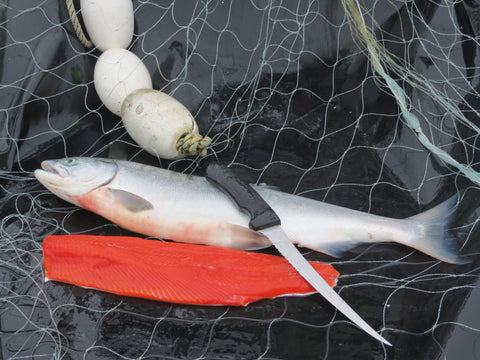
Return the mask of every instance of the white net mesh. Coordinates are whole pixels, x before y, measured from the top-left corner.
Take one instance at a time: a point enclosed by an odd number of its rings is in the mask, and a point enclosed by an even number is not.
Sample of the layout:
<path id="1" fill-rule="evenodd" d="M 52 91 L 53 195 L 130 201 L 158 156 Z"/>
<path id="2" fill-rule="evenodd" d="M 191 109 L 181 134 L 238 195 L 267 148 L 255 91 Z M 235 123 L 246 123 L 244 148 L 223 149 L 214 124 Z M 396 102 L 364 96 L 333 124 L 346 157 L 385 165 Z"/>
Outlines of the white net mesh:
<path id="1" fill-rule="evenodd" d="M 480 318 L 474 306 L 480 298 L 477 218 L 479 109 L 477 36 L 480 30 L 480 6 L 474 1 L 361 1 L 359 10 L 356 2 L 296 1 L 134 1 L 136 28 L 131 50 L 142 59 L 152 75 L 153 86 L 179 99 L 194 115 L 202 133 L 213 139 L 208 155 L 168 162 L 147 154 L 127 136 L 120 119 L 103 107 L 93 87 L 93 69 L 100 52 L 85 49 L 76 38 L 64 1 L 45 0 L 40 2 L 0 0 L 0 212 L 0 357 L 7 359 L 138 359 L 143 358 L 174 359 L 298 359 L 303 358 L 354 359 L 479 359 Z M 412 216 L 463 190 L 454 231 L 463 251 L 473 261 L 465 265 L 447 265 L 403 246 L 391 244 L 358 247 L 339 259 L 303 250 L 307 258 L 332 262 L 341 274 L 337 291 L 364 319 L 395 345 L 386 350 L 338 314 L 319 296 L 267 300 L 242 308 L 182 306 L 114 296 L 67 285 L 43 282 L 41 243 L 48 234 L 83 233 L 106 235 L 129 234 L 102 218 L 61 201 L 42 187 L 31 174 L 43 160 L 71 156 L 102 156 L 148 163 L 179 171 L 202 174 L 208 163 L 219 160 L 231 165 L 250 182 L 279 186 L 283 191 L 381 215 L 400 218 Z"/>

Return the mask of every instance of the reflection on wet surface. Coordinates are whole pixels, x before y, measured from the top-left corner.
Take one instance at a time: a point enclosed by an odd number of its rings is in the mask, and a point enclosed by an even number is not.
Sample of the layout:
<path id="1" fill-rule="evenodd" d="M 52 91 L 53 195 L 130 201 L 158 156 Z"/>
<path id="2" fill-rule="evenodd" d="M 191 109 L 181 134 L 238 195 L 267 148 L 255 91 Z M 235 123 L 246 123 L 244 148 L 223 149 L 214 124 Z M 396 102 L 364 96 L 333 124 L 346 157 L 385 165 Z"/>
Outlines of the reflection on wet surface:
<path id="1" fill-rule="evenodd" d="M 120 119 L 102 107 L 93 87 L 93 70 L 99 51 L 86 52 L 76 40 L 62 2 L 46 1 L 31 9 L 31 2 L 4 1 L 0 9 L 0 110 L 0 242 L 0 348 L 3 358 L 71 359 L 164 358 L 246 359 L 349 358 L 476 359 L 479 349 L 480 320 L 473 309 L 480 299 L 478 288 L 478 188 L 426 151 L 402 121 L 395 100 L 371 70 L 364 55 L 352 40 L 340 3 L 312 2 L 241 2 L 219 1 L 194 4 L 190 2 L 134 2 L 137 35 L 130 50 L 141 57 L 152 75 L 154 85 L 183 102 L 195 117 L 202 132 L 214 140 L 209 156 L 168 162 L 142 152 L 124 132 Z M 350 324 L 319 296 L 262 301 L 243 308 L 181 306 L 126 298 L 52 282 L 43 283 L 41 260 L 41 239 L 53 233 L 130 234 L 107 221 L 56 198 L 35 181 L 32 172 L 42 160 L 77 155 L 123 158 L 202 175 L 209 162 L 219 160 L 233 165 L 248 181 L 276 186 L 282 190 L 364 211 L 399 218 L 412 216 L 441 202 L 460 189 L 467 189 L 456 216 L 454 233 L 473 262 L 465 265 L 448 265 L 405 247 L 391 244 L 357 247 L 338 260 L 302 249 L 308 259 L 332 262 L 342 275 L 336 290 L 364 319 L 395 345 L 386 349 Z M 460 26 L 466 28 L 473 10 L 419 0 L 406 5 L 371 2 L 377 22 L 388 34 L 384 45 L 400 57 L 407 51 L 410 65 L 446 92 L 472 122 L 478 123 L 475 71 L 478 60 L 461 42 Z M 405 87 L 415 110 L 429 116 L 428 134 L 459 160 L 476 165 L 477 133 L 448 117 L 422 89 Z M 410 21 L 411 12 L 424 17 Z M 409 41 L 421 35 L 425 42 Z M 469 24 L 475 35 L 475 23 Z"/>

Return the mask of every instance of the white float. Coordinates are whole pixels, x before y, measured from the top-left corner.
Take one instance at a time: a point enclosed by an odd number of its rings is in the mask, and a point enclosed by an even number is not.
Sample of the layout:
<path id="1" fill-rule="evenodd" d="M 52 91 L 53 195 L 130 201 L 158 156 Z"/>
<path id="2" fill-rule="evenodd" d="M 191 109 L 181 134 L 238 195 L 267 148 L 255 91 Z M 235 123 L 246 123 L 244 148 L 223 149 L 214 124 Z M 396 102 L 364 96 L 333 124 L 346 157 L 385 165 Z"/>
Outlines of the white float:
<path id="1" fill-rule="evenodd" d="M 80 0 L 82 17 L 91 41 L 99 50 L 104 51 L 114 48 L 127 48 L 132 40 L 134 28 L 134 16 L 132 0 Z"/>
<path id="2" fill-rule="evenodd" d="M 147 69 L 140 59 L 130 51 L 123 49 L 116 48 L 105 51 L 99 58 L 96 63 L 94 73 L 94 84 L 98 95 L 106 107 L 115 114 L 119 116 L 121 115 L 122 104 L 124 100 L 129 94 L 138 89 L 152 89 L 152 83 L 150 75 Z"/>
<path id="3" fill-rule="evenodd" d="M 178 159 L 188 155 L 177 150 L 177 143 L 180 138 L 188 134 L 198 134 L 198 127 L 193 117 L 186 107 L 172 97 L 162 92 L 150 89 L 139 89 L 129 94 L 123 103 L 121 112 L 122 120 L 127 131 L 134 141 L 135 141 L 147 151 L 153 155 L 168 159 Z"/>

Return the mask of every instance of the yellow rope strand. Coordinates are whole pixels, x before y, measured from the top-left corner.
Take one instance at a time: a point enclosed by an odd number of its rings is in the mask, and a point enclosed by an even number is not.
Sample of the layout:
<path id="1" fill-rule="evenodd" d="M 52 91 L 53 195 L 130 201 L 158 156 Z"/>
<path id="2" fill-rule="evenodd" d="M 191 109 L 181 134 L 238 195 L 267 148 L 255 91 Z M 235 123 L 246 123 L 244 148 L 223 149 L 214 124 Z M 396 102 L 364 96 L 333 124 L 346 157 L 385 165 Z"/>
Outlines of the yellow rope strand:
<path id="1" fill-rule="evenodd" d="M 83 31 L 77 16 L 74 5 L 73 0 L 65 0 L 69 15 L 73 25 L 76 34 L 78 38 L 84 47 L 89 48 L 93 47 L 93 45 L 91 41 L 87 39 Z"/>
<path id="2" fill-rule="evenodd" d="M 181 137 L 177 142 L 176 147 L 178 152 L 182 154 L 194 155 L 198 155 L 205 156 L 207 153 L 207 148 L 211 143 L 211 138 L 207 136 L 203 137 L 202 135 L 189 133 L 185 136 Z"/>

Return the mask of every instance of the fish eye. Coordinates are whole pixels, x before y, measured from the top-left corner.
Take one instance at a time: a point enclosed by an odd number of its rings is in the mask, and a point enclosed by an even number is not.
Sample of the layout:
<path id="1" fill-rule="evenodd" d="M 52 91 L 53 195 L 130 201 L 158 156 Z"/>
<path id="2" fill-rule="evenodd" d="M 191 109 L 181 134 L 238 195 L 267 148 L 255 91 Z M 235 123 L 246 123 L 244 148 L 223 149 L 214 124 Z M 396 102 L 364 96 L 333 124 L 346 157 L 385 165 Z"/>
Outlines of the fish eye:
<path id="1" fill-rule="evenodd" d="M 75 162 L 76 162 L 74 158 L 70 158 L 68 159 L 67 159 L 65 163 L 67 166 L 71 166 L 75 164 Z"/>

